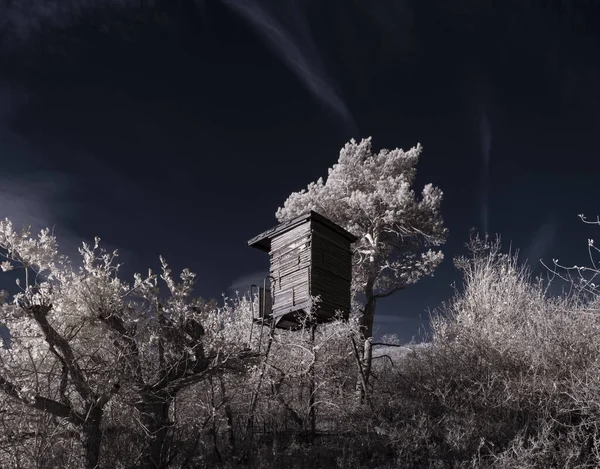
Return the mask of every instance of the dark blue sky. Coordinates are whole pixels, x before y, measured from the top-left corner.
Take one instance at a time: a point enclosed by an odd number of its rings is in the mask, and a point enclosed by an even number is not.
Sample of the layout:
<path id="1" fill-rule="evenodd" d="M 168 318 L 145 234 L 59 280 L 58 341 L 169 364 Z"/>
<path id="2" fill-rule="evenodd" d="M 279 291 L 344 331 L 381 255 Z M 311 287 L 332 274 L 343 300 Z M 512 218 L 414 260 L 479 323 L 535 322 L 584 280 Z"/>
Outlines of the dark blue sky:
<path id="1" fill-rule="evenodd" d="M 267 270 L 267 256 L 246 246 L 246 240 L 277 223 L 273 214 L 289 194 L 326 173 L 348 138 L 372 136 L 375 149 L 424 145 L 416 190 L 430 181 L 444 190 L 443 214 L 451 235 L 444 249 L 446 259 L 436 275 L 380 303 L 376 324 L 381 332 L 395 332 L 407 340 L 416 333 L 422 316 L 452 294 L 451 284 L 457 277 L 450 259 L 461 253 L 471 227 L 499 234 L 526 258 L 558 258 L 567 263 L 585 263 L 587 241 L 597 230 L 578 221 L 577 213 L 600 214 L 597 195 L 600 56 L 598 6 L 592 2 L 501 1 L 322 0 L 92 1 L 29 2 L 24 0 L 0 5 L 0 216 L 35 225 L 53 225 L 66 250 L 72 255 L 79 240 L 97 236 L 122 251 L 126 273 L 157 267 L 160 253 L 177 269 L 187 266 L 199 274 L 198 293 L 210 297 L 253 282 Z"/>

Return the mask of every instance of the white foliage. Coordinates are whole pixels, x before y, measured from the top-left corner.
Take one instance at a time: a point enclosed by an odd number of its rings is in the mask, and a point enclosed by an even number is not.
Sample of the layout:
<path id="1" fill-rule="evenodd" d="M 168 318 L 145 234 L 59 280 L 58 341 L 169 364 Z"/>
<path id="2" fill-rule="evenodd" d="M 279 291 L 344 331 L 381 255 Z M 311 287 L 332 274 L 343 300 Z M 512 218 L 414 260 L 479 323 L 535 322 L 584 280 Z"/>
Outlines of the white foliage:
<path id="1" fill-rule="evenodd" d="M 428 183 L 423 189 L 419 199 L 412 188 L 416 174 L 416 166 L 423 147 L 418 145 L 405 152 L 401 149 L 383 150 L 376 154 L 371 152 L 371 137 L 358 142 L 351 140 L 340 152 L 338 163 L 329 169 L 327 180 L 321 178 L 309 184 L 307 189 L 292 193 L 275 214 L 281 223 L 314 209 L 360 238 L 354 245 L 354 290 L 356 294 L 364 293 L 369 280 L 374 282 L 374 294 L 384 296 L 417 281 L 424 276 L 431 275 L 443 259 L 441 251 L 428 249 L 445 243 L 446 233 L 440 213 L 442 190 Z"/>
<path id="2" fill-rule="evenodd" d="M 32 238 L 29 229 L 23 229 L 19 231 L 14 230 L 11 222 L 7 219 L 0 221 L 0 247 L 6 251 L 4 255 L 8 261 L 3 262 L 2 267 L 3 271 L 11 270 L 13 264 L 9 261 L 13 261 L 33 269 L 38 272 L 51 269 L 61 261 L 61 256 L 58 255 L 56 238 L 51 233 L 48 228 L 41 230 L 37 238 Z"/>
<path id="3" fill-rule="evenodd" d="M 32 238 L 28 230 L 16 231 L 9 220 L 0 222 L 0 254 L 6 258 L 1 270 L 19 272 L 22 288 L 10 301 L 6 292 L 0 292 L 0 322 L 10 330 L 10 338 L 0 350 L 0 392 L 10 393 L 16 389 L 12 396 L 31 403 L 32 396 L 39 395 L 62 402 L 82 411 L 118 383 L 123 393 L 133 392 L 142 384 L 159 389 L 169 386 L 185 386 L 211 366 L 221 366 L 229 356 L 234 356 L 246 346 L 243 339 L 247 332 L 230 307 L 218 308 L 192 296 L 195 274 L 185 269 L 177 282 L 163 257 L 159 276 L 149 270 L 146 276 L 135 274 L 131 285 L 119 278 L 118 251 L 108 252 L 101 248 L 98 237 L 92 246 L 84 243 L 79 250 L 83 264 L 76 270 L 67 258 L 59 254 L 56 240 L 49 230 L 43 230 L 37 238 Z M 160 293 L 159 280 L 163 281 L 168 291 L 166 295 Z M 205 337 L 205 323 L 210 336 Z M 214 327 L 219 320 L 221 328 Z"/>

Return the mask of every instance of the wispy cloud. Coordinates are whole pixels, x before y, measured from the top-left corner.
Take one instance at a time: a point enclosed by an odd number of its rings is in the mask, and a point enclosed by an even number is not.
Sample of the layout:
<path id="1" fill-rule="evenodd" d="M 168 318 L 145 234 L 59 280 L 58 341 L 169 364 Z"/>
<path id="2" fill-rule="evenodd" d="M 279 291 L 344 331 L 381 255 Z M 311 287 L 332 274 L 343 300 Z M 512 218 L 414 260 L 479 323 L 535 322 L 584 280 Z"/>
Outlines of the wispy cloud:
<path id="1" fill-rule="evenodd" d="M 262 287 L 265 277 L 269 275 L 269 271 L 258 271 L 248 274 L 242 275 L 233 280 L 228 287 L 228 292 L 233 292 L 238 291 L 243 294 L 247 293 L 249 290 L 251 285 L 257 285 Z M 269 284 L 267 281 L 267 287 Z"/>
<path id="2" fill-rule="evenodd" d="M 538 228 L 531 241 L 525 254 L 525 258 L 533 265 L 537 265 L 539 260 L 544 257 L 553 244 L 557 233 L 557 222 L 553 219 L 544 223 Z"/>
<path id="3" fill-rule="evenodd" d="M 73 167 L 71 172 L 53 167 L 47 159 L 42 146 L 33 145 L 26 137 L 13 131 L 10 126 L 11 118 L 27 101 L 28 97 L 26 93 L 0 80 L 0 158 L 2 162 L 0 169 L 0 219 L 8 218 L 16 228 L 29 227 L 34 235 L 43 228 L 51 228 L 58 239 L 60 250 L 74 260 L 79 258 L 78 249 L 81 245 L 81 212 L 98 214 L 98 206 L 87 206 L 80 199 L 80 194 L 98 189 L 82 175 L 86 174 Z M 119 174 L 97 161 L 86 159 L 87 169 L 94 168 L 94 175 L 100 175 L 102 180 L 111 182 L 111 190 L 118 193 L 131 186 Z M 130 258 L 131 253 L 119 248 L 123 259 Z M 114 245 L 102 242 L 105 248 L 111 250 L 116 249 Z M 93 233 L 102 236 L 110 233 Z M 120 194 L 124 200 L 129 195 Z"/>
<path id="4" fill-rule="evenodd" d="M 14 51 L 25 44 L 45 26 L 49 25 L 58 28 L 67 26 L 77 17 L 97 7 L 114 5 L 119 6 L 124 6 L 132 4 L 132 0 L 46 0 L 42 2 L 35 0 L 19 0 L 0 4 L 0 32 L 2 32 L 0 48 L 5 53 Z"/>
<path id="5" fill-rule="evenodd" d="M 480 126 L 479 131 L 480 135 L 481 153 L 483 165 L 482 185 L 481 196 L 481 220 L 483 232 L 488 234 L 489 216 L 489 170 L 491 153 L 492 135 L 492 128 L 487 114 L 485 111 L 480 114 Z"/>
<path id="6" fill-rule="evenodd" d="M 65 195 L 70 185 L 69 179 L 64 173 L 40 168 L 39 163 L 44 160 L 40 155 L 36 155 L 37 149 L 9 129 L 8 125 L 12 113 L 27 101 L 27 95 L 14 87 L 0 81 L 0 157 L 3 163 L 0 169 L 0 219 L 9 218 L 16 227 L 29 226 L 35 231 L 45 227 L 53 227 L 56 220 L 67 215 L 68 205 Z M 65 237 L 70 236 L 65 232 Z"/>
<path id="7" fill-rule="evenodd" d="M 222 0 L 223 3 L 247 20 L 273 51 L 293 71 L 312 94 L 327 107 L 334 111 L 344 127 L 353 135 L 357 134 L 354 120 L 347 106 L 333 85 L 331 77 L 326 73 L 318 50 L 314 42 L 303 14 L 294 1 L 287 1 L 279 0 L 277 5 L 280 13 L 278 18 L 273 12 L 274 8 L 265 6 L 266 2 L 258 0 Z"/>
<path id="8" fill-rule="evenodd" d="M 354 136 L 358 135 L 355 122 L 348 108 L 327 72 L 306 20 L 305 16 L 295 1 L 283 0 L 272 2 L 257 0 L 221 0 L 225 5 L 245 19 L 264 40 L 267 45 L 296 75 L 313 96 L 335 113 L 337 120 L 347 132 Z M 49 0 L 42 2 L 35 0 L 20 0 L 13 2 L 4 2 L 0 7 L 0 52 L 7 54 L 17 51 L 27 43 L 47 26 L 58 28 L 68 27 L 75 20 L 99 7 L 140 7 L 138 0 Z M 197 7 L 202 8 L 203 2 L 197 1 Z"/>

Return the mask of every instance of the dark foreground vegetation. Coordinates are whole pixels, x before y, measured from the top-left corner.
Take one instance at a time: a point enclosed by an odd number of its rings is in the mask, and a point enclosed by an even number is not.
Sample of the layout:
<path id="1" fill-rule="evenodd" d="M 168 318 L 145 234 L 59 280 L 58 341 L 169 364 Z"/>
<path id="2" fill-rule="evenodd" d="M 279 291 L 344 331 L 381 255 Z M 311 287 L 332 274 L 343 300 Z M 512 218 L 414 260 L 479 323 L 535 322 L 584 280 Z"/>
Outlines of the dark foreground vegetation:
<path id="1" fill-rule="evenodd" d="M 600 339 L 596 297 L 580 288 L 560 297 L 549 296 L 546 282 L 531 278 L 512 256 L 501 253 L 499 244 L 475 239 L 471 244 L 472 256 L 456 261 L 464 276 L 464 287 L 432 320 L 432 337 L 428 345 L 388 348 L 376 354 L 366 395 L 363 391 L 357 321 L 342 322 L 296 331 L 276 331 L 271 341 L 267 330 L 251 329 L 251 302 L 244 298 L 227 300 L 224 307 L 195 302 L 194 317 L 175 314 L 186 300 L 185 277 L 182 284 L 171 283 L 168 269 L 162 271 L 173 297 L 162 306 L 172 314 L 136 329 L 122 311 L 118 315 L 114 280 L 89 267 L 88 275 L 71 279 L 69 293 L 63 283 L 62 300 L 54 296 L 56 315 L 48 317 L 57 334 L 51 338 L 28 320 L 28 314 L 44 325 L 39 308 L 45 297 L 58 292 L 22 295 L 15 306 L 5 305 L 4 314 L 12 325 L 12 337 L 2 352 L 0 416 L 0 466 L 8 468 L 96 467 L 101 468 L 214 468 L 218 467 L 285 468 L 433 468 L 499 468 L 600 467 Z M 184 341 L 195 335 L 203 345 L 201 351 Z M 138 278 L 139 297 L 151 297 Z M 96 434 L 89 422 L 97 422 Z"/>

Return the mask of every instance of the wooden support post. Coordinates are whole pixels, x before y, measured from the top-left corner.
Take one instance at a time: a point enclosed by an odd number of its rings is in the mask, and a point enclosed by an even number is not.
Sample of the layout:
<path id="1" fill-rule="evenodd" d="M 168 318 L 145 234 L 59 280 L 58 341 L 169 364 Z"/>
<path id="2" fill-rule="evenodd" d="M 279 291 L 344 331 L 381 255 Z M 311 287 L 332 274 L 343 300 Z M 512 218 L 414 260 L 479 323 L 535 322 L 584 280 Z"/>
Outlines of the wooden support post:
<path id="1" fill-rule="evenodd" d="M 363 395 L 370 409 L 372 409 L 372 405 L 369 397 L 366 378 L 362 363 L 356 343 L 352 334 L 350 337 L 353 347 L 355 359 L 357 366 L 360 381 L 362 388 L 362 395 L 360 400 L 362 400 Z"/>
<path id="2" fill-rule="evenodd" d="M 310 366 L 309 373 L 309 413 L 310 435 L 310 439 L 312 443 L 315 439 L 316 431 L 316 411 L 315 407 L 316 403 L 316 397 L 315 395 L 316 391 L 314 371 L 316 359 L 315 344 L 315 337 L 316 323 L 311 326 L 311 344 L 314 355 L 315 353 L 315 358 Z"/>

